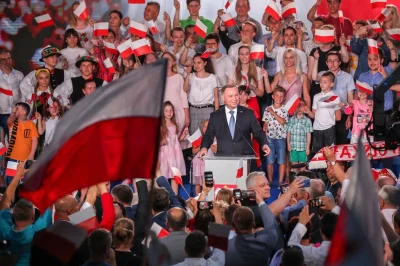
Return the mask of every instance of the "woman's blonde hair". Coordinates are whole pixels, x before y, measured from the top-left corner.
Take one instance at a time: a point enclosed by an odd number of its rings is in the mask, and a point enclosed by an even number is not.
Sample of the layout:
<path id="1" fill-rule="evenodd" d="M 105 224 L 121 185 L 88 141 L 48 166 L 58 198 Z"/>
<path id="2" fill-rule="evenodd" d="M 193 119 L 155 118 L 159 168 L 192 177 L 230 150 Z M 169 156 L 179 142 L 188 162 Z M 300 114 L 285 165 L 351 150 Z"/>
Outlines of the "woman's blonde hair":
<path id="1" fill-rule="evenodd" d="M 395 5 L 389 4 L 385 7 L 389 9 L 390 9 L 393 15 L 392 29 L 399 28 L 400 28 L 400 17 L 398 8 Z M 386 22 L 383 22 L 383 26 L 385 23 Z"/>
<path id="2" fill-rule="evenodd" d="M 232 202 L 233 198 L 233 193 L 231 189 L 227 188 L 221 188 L 217 194 L 216 197 L 216 201 L 222 201 L 228 204 L 229 206 Z"/>
<path id="3" fill-rule="evenodd" d="M 302 75 L 302 71 L 300 67 L 300 64 L 298 56 L 296 50 L 292 48 L 289 48 L 285 50 L 282 57 L 282 66 L 284 66 L 281 71 L 280 73 L 281 77 L 280 77 L 282 81 L 284 78 L 284 76 L 287 70 L 285 62 L 285 58 L 288 54 L 293 56 L 293 57 L 295 61 L 296 76 L 298 80 L 300 80 Z"/>
<path id="4" fill-rule="evenodd" d="M 248 84 L 246 84 L 247 86 L 250 85 L 254 80 L 254 84 L 257 85 L 258 77 L 257 71 L 257 67 L 254 60 L 250 60 L 249 63 L 249 69 L 247 75 L 248 80 L 247 81 Z M 242 64 L 240 60 L 238 58 L 237 64 L 235 70 L 235 78 L 236 84 L 241 84 L 242 80 L 242 72 L 241 74 L 242 68 Z M 250 46 L 246 45 L 243 45 L 239 47 L 238 52 L 238 56 L 239 54 L 241 49 L 248 49 L 250 52 Z"/>
<path id="5" fill-rule="evenodd" d="M 120 218 L 115 224 L 113 232 L 113 243 L 116 248 L 121 246 L 123 245 L 128 246 L 132 245 L 132 240 L 134 236 L 134 225 L 133 221 L 127 218 Z"/>
<path id="6" fill-rule="evenodd" d="M 71 6 L 69 14 L 69 22 L 70 26 L 74 28 L 75 27 L 77 26 L 77 18 L 73 11 L 73 7 L 76 5 L 79 5 L 80 3 L 81 2 L 78 1 L 74 2 Z M 85 20 L 85 21 L 88 26 L 90 18 L 89 16 L 88 16 Z"/>

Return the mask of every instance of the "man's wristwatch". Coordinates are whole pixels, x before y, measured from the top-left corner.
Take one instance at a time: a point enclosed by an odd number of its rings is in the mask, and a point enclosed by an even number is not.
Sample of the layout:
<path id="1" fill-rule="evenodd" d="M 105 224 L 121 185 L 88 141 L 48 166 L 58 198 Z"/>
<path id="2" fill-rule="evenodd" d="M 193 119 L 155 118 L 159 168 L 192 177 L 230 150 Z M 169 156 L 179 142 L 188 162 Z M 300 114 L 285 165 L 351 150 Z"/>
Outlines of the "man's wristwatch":
<path id="1" fill-rule="evenodd" d="M 331 165 L 331 166 L 335 166 L 336 164 L 336 160 L 328 163 L 332 164 Z"/>

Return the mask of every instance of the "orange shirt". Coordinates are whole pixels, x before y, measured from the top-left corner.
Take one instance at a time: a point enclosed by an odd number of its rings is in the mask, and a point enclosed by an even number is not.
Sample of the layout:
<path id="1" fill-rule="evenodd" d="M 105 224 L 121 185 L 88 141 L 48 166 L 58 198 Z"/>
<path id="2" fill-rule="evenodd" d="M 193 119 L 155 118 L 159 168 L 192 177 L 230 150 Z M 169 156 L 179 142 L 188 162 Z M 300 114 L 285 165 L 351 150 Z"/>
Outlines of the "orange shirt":
<path id="1" fill-rule="evenodd" d="M 36 126 L 31 120 L 27 120 L 22 122 L 15 120 L 13 124 L 8 124 L 10 130 L 9 135 L 10 137 L 9 142 L 9 146 L 6 155 L 7 158 L 22 161 L 26 160 L 31 152 L 32 146 L 32 139 L 39 137 Z"/>

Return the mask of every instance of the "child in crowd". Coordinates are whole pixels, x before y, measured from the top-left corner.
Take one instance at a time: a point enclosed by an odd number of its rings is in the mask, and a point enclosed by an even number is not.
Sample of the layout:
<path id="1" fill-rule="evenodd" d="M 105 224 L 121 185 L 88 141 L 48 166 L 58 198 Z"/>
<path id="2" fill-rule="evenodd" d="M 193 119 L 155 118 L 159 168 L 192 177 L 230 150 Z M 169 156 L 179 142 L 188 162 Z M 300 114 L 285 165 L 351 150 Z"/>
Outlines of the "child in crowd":
<path id="1" fill-rule="evenodd" d="M 94 80 L 93 79 L 89 79 L 85 81 L 84 86 L 82 89 L 83 94 L 86 96 L 87 96 L 93 93 L 96 89 L 96 84 Z"/>
<path id="2" fill-rule="evenodd" d="M 175 193 L 178 194 L 178 186 L 175 182 L 173 178 L 173 174 L 171 168 L 172 167 L 179 169 L 182 175 L 186 175 L 186 169 L 183 155 L 179 141 L 184 139 L 187 136 L 183 133 L 178 140 L 178 126 L 176 121 L 174 112 L 174 108 L 171 102 L 165 101 L 163 108 L 163 115 L 161 123 L 161 137 L 159 154 L 160 168 L 162 175 L 171 180 L 171 186 Z"/>
<path id="3" fill-rule="evenodd" d="M 62 55 L 62 61 L 58 63 L 57 67 L 62 68 L 70 72 L 73 77 L 80 76 L 81 74 L 80 70 L 75 66 L 76 61 L 81 57 L 89 55 L 88 51 L 82 47 L 80 40 L 79 33 L 75 29 L 71 28 L 65 31 L 64 40 L 62 48 L 63 49 L 59 51 Z"/>
<path id="4" fill-rule="evenodd" d="M 23 99 L 29 104 L 32 110 L 31 119 L 35 119 L 35 113 L 38 112 L 43 116 L 44 110 L 43 106 L 47 103 L 49 98 L 53 96 L 53 90 L 50 85 L 50 70 L 46 68 L 41 68 L 35 71 L 35 75 L 37 83 L 31 92 L 23 95 Z"/>
<path id="5" fill-rule="evenodd" d="M 275 156 L 278 156 L 277 161 L 279 165 L 279 183 L 282 184 L 285 173 L 286 165 L 286 123 L 288 122 L 289 116 L 288 112 L 283 108 L 283 103 L 285 99 L 286 92 L 285 89 L 278 85 L 272 92 L 273 105 L 266 108 L 262 119 L 265 123 L 263 129 L 266 133 L 269 145 L 271 151 L 267 158 L 267 168 L 269 181 L 271 182 L 273 177 L 273 165 L 275 161 Z"/>
<path id="6" fill-rule="evenodd" d="M 305 101 L 302 99 L 296 111 L 295 115 L 290 118 L 287 127 L 287 142 L 288 150 L 290 153 L 290 163 L 296 164 L 299 163 L 307 163 L 307 157 L 310 153 L 311 147 L 311 133 L 313 132 L 311 120 L 304 115 L 305 106 Z"/>
<path id="7" fill-rule="evenodd" d="M 46 104 L 45 115 L 44 113 L 43 119 L 40 113 L 36 112 L 36 114 L 35 115 L 38 121 L 38 131 L 39 135 L 43 135 L 45 133 L 44 148 L 49 144 L 54 136 L 55 131 L 58 123 L 62 115 L 63 114 L 61 105 L 58 99 L 54 98 L 52 98 L 51 104 Z"/>
<path id="8" fill-rule="evenodd" d="M 320 79 L 321 92 L 314 96 L 312 111 L 310 111 L 306 106 L 304 113 L 314 120 L 313 129 L 313 134 L 312 153 L 317 153 L 322 147 L 334 145 L 336 141 L 335 125 L 336 121 L 341 121 L 341 109 L 339 105 L 341 99 L 331 90 L 334 86 L 335 77 L 333 73 L 328 71 L 323 74 Z"/>
<path id="9" fill-rule="evenodd" d="M 198 152 L 200 151 L 200 146 L 196 147 L 192 147 L 192 153 L 195 155 L 192 162 L 193 166 L 193 183 L 195 186 L 196 195 L 198 195 L 201 191 L 201 186 L 203 183 L 204 175 L 204 171 L 205 161 L 198 156 Z M 217 149 L 216 139 L 215 139 L 213 144 L 208 151 L 207 157 L 208 156 L 212 156 L 216 153 Z M 207 129 L 209 120 L 207 119 L 202 122 L 200 131 L 201 131 L 203 137 Z"/>

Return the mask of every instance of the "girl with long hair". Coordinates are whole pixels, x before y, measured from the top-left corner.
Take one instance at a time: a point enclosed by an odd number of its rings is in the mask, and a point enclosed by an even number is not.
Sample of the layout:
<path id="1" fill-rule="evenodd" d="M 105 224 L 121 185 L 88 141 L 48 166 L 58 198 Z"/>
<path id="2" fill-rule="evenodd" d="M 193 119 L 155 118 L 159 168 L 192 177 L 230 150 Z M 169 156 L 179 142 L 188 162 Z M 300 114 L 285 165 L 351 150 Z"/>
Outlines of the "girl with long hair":
<path id="1" fill-rule="evenodd" d="M 75 65 L 76 62 L 80 57 L 89 55 L 87 50 L 83 48 L 80 41 L 80 37 L 78 33 L 75 29 L 71 28 L 65 31 L 64 38 L 62 49 L 60 52 L 62 54 L 63 62 L 63 69 L 69 71 L 73 77 L 80 76 L 81 74 L 79 69 Z M 64 64 L 66 60 L 67 65 Z"/>
<path id="2" fill-rule="evenodd" d="M 383 22 L 382 29 L 383 27 L 383 32 L 382 36 L 385 41 L 391 40 L 396 48 L 397 52 L 399 52 L 400 48 L 400 41 L 396 40 L 395 40 L 388 34 L 386 30 L 400 28 L 400 17 L 398 7 L 392 4 L 389 4 L 385 7 L 387 8 L 391 11 L 389 15 L 387 16 Z"/>
<path id="3" fill-rule="evenodd" d="M 111 74 L 108 72 L 104 62 L 107 58 L 110 59 L 110 60 L 114 67 L 114 69 L 118 70 L 119 69 L 118 58 L 118 54 L 113 54 L 108 52 L 104 47 L 105 46 L 100 46 L 93 49 L 93 55 L 97 60 L 99 64 L 99 66 L 97 74 L 96 73 L 97 77 L 98 78 L 102 79 L 108 82 L 110 82 L 117 78 L 116 74 Z M 109 43 L 114 43 L 116 38 L 116 34 L 113 30 L 109 29 L 108 31 L 108 35 L 103 37 L 103 40 Z M 118 77 L 120 76 L 117 73 Z"/>
<path id="4" fill-rule="evenodd" d="M 82 45 L 85 49 L 89 49 L 93 46 L 92 45 L 91 41 L 93 36 L 93 29 L 94 31 L 93 24 L 94 22 L 88 17 L 84 20 L 81 19 L 74 14 L 74 12 L 79 5 L 80 3 L 79 1 L 75 1 L 71 6 L 69 13 L 69 24 L 66 28 L 66 30 L 70 29 L 71 28 L 75 29 L 79 34 L 80 38 L 80 41 Z"/>

